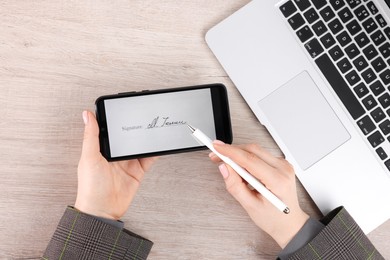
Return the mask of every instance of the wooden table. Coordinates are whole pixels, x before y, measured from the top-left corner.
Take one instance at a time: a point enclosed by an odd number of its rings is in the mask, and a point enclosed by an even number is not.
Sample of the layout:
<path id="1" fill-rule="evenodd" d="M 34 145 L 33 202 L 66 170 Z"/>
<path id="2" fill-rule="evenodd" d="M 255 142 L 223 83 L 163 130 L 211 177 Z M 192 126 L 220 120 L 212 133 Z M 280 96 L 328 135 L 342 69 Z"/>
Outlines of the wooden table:
<path id="1" fill-rule="evenodd" d="M 76 193 L 76 172 L 83 134 L 82 109 L 94 110 L 94 101 L 100 95 L 137 90 L 166 88 L 220 82 L 226 85 L 229 93 L 235 144 L 256 142 L 280 157 L 281 152 L 266 130 L 256 119 L 205 43 L 204 36 L 208 29 L 247 3 L 249 0 L 180 0 L 120 0 L 76 1 L 40 0 L 34 1 L 2 0 L 0 4 L 0 177 L 0 259 L 38 259 L 43 252 L 66 206 L 74 204 Z M 225 190 L 224 184 L 216 166 L 209 161 L 206 151 L 166 156 L 162 157 L 147 175 L 130 209 L 123 218 L 127 228 L 154 241 L 155 245 L 150 255 L 150 259 L 274 259 L 280 249 L 272 239 L 254 225 L 241 207 Z M 390 220 L 368 235 L 386 259 L 390 257 L 388 242 L 390 235 Z M 319 212 L 299 183 L 299 196 L 303 209 L 318 218 Z"/>

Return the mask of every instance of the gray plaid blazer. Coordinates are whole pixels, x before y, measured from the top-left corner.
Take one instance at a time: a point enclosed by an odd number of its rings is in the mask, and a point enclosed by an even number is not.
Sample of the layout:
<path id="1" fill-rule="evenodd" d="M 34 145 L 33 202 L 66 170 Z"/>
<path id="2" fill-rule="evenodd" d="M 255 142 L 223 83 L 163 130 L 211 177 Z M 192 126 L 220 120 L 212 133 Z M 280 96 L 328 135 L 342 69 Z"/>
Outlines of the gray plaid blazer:
<path id="1" fill-rule="evenodd" d="M 152 242 L 125 229 L 121 229 L 109 224 L 107 224 L 89 215 L 83 213 L 69 206 L 65 212 L 52 238 L 47 247 L 42 259 L 52 260 L 63 259 L 63 260 L 90 259 L 98 260 L 103 259 L 132 259 L 137 260 L 146 259 L 153 244 Z"/>
<path id="2" fill-rule="evenodd" d="M 320 221 L 325 225 L 324 229 L 311 241 L 306 245 L 291 255 L 290 255 L 288 259 L 325 259 L 336 260 L 343 259 L 347 260 L 360 259 L 368 259 L 373 260 L 380 259 L 384 259 L 369 240 L 344 207 L 339 207 L 331 212 Z"/>
<path id="3" fill-rule="evenodd" d="M 105 259 L 146 259 L 154 243 L 133 233 L 127 230 L 118 228 L 103 222 L 89 215 L 84 214 L 68 206 L 42 258 L 50 260 L 59 259 L 92 259 L 96 260 Z M 375 248 L 349 214 L 342 206 L 334 210 L 320 221 L 326 226 L 316 237 L 305 246 L 289 256 L 289 259 L 328 259 L 332 260 L 343 259 L 384 259 Z"/>

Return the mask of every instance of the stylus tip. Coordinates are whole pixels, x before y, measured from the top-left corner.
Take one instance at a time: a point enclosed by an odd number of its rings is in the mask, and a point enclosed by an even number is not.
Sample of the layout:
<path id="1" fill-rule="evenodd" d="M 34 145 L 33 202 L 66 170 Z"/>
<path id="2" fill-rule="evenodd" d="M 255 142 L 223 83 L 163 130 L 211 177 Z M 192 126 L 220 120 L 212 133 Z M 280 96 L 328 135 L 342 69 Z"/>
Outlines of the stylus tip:
<path id="1" fill-rule="evenodd" d="M 286 214 L 289 214 L 290 213 L 290 209 L 287 207 L 286 207 L 283 212 Z"/>
<path id="2" fill-rule="evenodd" d="M 190 125 L 188 123 L 187 126 L 191 131 L 192 132 L 194 132 L 196 129 Z"/>

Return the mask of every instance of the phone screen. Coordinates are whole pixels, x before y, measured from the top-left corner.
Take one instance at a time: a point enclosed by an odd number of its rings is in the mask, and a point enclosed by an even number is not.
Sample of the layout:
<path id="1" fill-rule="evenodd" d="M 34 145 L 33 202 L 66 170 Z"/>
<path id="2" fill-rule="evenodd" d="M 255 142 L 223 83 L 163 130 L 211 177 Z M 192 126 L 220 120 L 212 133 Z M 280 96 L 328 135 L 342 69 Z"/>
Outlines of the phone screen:
<path id="1" fill-rule="evenodd" d="M 192 136 L 186 124 L 190 124 L 200 129 L 212 139 L 216 139 L 215 119 L 213 109 L 212 97 L 210 88 L 203 88 L 183 91 L 126 97 L 110 99 L 105 99 L 104 103 L 110 153 L 112 158 L 141 154 L 153 153 L 160 151 L 172 150 L 203 146 L 196 141 Z"/>

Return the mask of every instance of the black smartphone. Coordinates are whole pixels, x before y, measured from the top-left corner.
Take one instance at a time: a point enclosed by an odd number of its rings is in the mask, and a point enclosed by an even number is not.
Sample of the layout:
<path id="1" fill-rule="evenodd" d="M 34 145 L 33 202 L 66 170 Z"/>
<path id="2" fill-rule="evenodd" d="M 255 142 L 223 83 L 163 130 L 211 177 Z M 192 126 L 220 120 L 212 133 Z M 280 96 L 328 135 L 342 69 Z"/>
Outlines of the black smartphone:
<path id="1" fill-rule="evenodd" d="M 226 143 L 232 143 L 232 134 L 227 92 L 226 87 L 222 84 L 209 84 L 205 85 L 186 87 L 123 93 L 99 97 L 96 101 L 96 115 L 100 130 L 100 149 L 103 156 L 109 161 L 123 160 L 130 159 L 207 149 L 204 145 L 198 143 L 192 136 L 187 123 L 201 130 L 212 139 L 218 139 Z"/>

